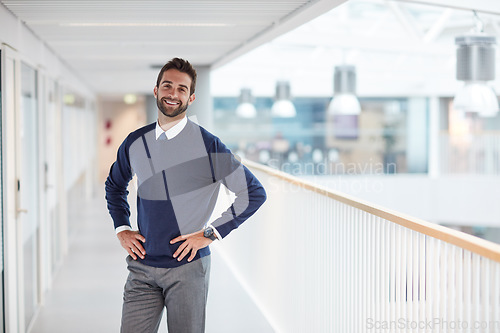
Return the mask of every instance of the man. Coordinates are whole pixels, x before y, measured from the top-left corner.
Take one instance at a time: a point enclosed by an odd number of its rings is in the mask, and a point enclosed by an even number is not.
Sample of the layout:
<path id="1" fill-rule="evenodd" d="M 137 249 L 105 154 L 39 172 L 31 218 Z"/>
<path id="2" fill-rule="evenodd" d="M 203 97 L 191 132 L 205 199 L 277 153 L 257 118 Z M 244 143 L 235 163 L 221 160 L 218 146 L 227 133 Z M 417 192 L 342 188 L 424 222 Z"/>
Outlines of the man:
<path id="1" fill-rule="evenodd" d="M 210 252 L 208 246 L 214 239 L 222 239 L 254 213 L 266 199 L 265 191 L 253 174 L 237 160 L 220 140 L 200 126 L 187 119 L 186 110 L 195 99 L 196 72 L 189 62 L 175 57 L 160 70 L 154 92 L 158 109 L 158 120 L 129 134 L 119 148 L 116 161 L 111 167 L 106 183 L 106 198 L 118 239 L 129 255 L 127 259 L 129 274 L 125 285 L 121 332 L 146 333 L 157 332 L 164 306 L 167 310 L 167 324 L 169 333 L 185 333 L 204 332 L 206 305 L 210 267 Z M 209 225 L 208 220 L 214 208 L 221 184 L 236 194 L 236 198 L 231 207 Z M 138 183 L 137 206 L 139 231 L 132 231 L 129 220 L 130 212 L 127 200 L 127 186 L 135 173 Z"/>

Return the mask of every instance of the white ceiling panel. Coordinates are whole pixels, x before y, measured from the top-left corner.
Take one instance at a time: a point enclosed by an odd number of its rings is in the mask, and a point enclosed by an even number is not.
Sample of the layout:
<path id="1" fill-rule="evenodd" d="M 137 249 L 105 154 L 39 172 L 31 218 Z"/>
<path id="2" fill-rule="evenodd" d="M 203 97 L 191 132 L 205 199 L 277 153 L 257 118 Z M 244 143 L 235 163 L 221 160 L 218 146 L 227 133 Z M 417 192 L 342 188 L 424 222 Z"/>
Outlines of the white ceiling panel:
<path id="1" fill-rule="evenodd" d="M 103 75 L 126 77 L 128 72 L 131 78 L 141 77 L 140 72 L 149 73 L 151 66 L 162 64 L 169 59 L 176 56 L 184 57 L 194 64 L 217 67 L 289 30 L 322 14 L 347 0 L 141 0 L 1 0 L 0 2 L 23 22 L 64 60 L 97 92 L 103 94 L 109 93 L 150 92 L 150 86 L 143 87 L 140 80 L 126 80 L 114 87 L 107 83 L 112 79 L 104 79 Z"/>
<path id="2" fill-rule="evenodd" d="M 273 96 L 276 80 L 286 79 L 292 81 L 292 91 L 295 96 L 326 96 L 332 93 L 332 76 L 334 65 L 349 63 L 357 66 L 359 94 L 367 96 L 394 95 L 452 94 L 459 83 L 455 80 L 455 37 L 468 32 L 477 24 L 478 19 L 483 23 L 485 32 L 500 37 L 500 0 L 233 0 L 114 0 L 0 0 L 2 4 L 10 10 L 63 59 L 97 92 L 102 94 L 151 93 L 151 77 L 156 77 L 157 69 L 153 68 L 176 56 L 185 58 L 199 66 L 213 66 L 213 94 L 221 96 L 237 96 L 241 87 L 251 87 L 255 95 Z M 492 83 L 500 89 L 500 79 Z"/>

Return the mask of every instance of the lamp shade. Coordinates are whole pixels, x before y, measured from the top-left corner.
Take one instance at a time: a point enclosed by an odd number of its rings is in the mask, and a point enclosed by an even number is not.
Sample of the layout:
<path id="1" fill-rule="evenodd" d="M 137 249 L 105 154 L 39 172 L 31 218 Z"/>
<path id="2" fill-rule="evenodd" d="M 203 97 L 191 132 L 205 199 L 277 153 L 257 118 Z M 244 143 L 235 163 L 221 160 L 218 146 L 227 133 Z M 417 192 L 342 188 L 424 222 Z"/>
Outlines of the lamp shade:
<path id="1" fill-rule="evenodd" d="M 250 103 L 240 103 L 237 108 L 236 111 L 237 115 L 242 118 L 247 118 L 247 119 L 256 117 L 257 113 L 256 109 L 254 105 Z"/>
<path id="2" fill-rule="evenodd" d="M 256 109 L 253 103 L 253 99 L 252 97 L 251 90 L 247 88 L 242 88 L 241 91 L 239 101 L 239 105 L 237 106 L 236 113 L 239 117 L 243 118 L 247 118 L 247 119 L 256 117 L 257 113 Z"/>
<path id="3" fill-rule="evenodd" d="M 290 86 L 289 82 L 285 81 L 278 81 L 276 88 L 276 99 L 272 107 L 272 113 L 273 117 L 284 118 L 291 118 L 296 116 L 296 110 L 293 104 L 290 99 Z"/>
<path id="4" fill-rule="evenodd" d="M 482 32 L 476 32 L 458 37 L 454 40 L 457 46 L 457 71 L 456 76 L 457 80 L 464 81 L 464 86 L 457 93 L 454 100 L 454 108 L 459 111 L 478 113 L 479 116 L 486 117 L 491 117 L 496 115 L 499 109 L 498 99 L 492 88 L 488 86 L 487 81 L 495 80 L 495 51 L 496 37 L 487 35 Z"/>
<path id="5" fill-rule="evenodd" d="M 296 116 L 296 111 L 295 107 L 291 101 L 289 100 L 279 100 L 275 101 L 272 107 L 272 115 L 275 117 L 287 118 L 291 118 Z"/>
<path id="6" fill-rule="evenodd" d="M 333 99 L 330 103 L 328 109 L 328 113 L 331 115 L 359 115 L 361 111 L 361 107 L 359 102 L 355 95 L 348 93 L 340 94 L 335 95 Z"/>
<path id="7" fill-rule="evenodd" d="M 458 91 L 454 99 L 454 109 L 466 112 L 474 112 L 483 117 L 492 117 L 496 115 L 499 109 L 499 105 L 497 97 L 492 88 L 483 82 L 466 82 L 464 86 Z"/>
<path id="8" fill-rule="evenodd" d="M 336 66 L 334 72 L 334 96 L 328 107 L 328 113 L 331 115 L 359 115 L 361 111 L 360 103 L 355 95 L 356 87 L 356 71 L 354 66 L 350 65 L 343 65 L 341 66 Z"/>

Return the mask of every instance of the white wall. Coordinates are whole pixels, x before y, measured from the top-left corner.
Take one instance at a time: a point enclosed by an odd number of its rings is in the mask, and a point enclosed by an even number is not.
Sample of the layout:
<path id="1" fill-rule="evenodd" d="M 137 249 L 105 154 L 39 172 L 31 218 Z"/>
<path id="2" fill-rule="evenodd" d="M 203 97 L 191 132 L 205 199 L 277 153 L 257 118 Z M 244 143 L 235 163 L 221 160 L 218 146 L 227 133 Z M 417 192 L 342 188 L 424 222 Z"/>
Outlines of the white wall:
<path id="1" fill-rule="evenodd" d="M 98 104 L 99 113 L 98 124 L 98 143 L 99 169 L 98 178 L 99 184 L 103 185 L 109 172 L 111 166 L 116 160 L 118 148 L 129 133 L 145 125 L 147 121 L 145 98 L 140 97 L 137 102 L 132 105 L 125 104 L 122 99 L 107 97 L 100 97 Z M 106 128 L 106 121 L 110 121 L 110 127 Z M 109 144 L 106 142 L 110 140 Z"/>
<path id="2" fill-rule="evenodd" d="M 36 67 L 43 68 L 47 75 L 58 80 L 61 85 L 65 86 L 77 91 L 82 96 L 88 98 L 94 98 L 94 93 L 85 82 L 75 74 L 73 70 L 66 65 L 47 45 L 36 36 L 36 32 L 30 30 L 17 18 L 2 5 L 0 5 L 0 44 L 6 44 L 17 51 L 21 59 Z"/>
<path id="3" fill-rule="evenodd" d="M 3 177 L 5 181 L 2 189 L 4 210 L 2 216 L 4 240 L 3 257 L 6 275 L 4 282 L 5 300 L 5 326 L 7 332 L 26 332 L 30 324 L 25 318 L 25 295 L 30 295 L 36 307 L 43 302 L 45 292 L 51 286 L 55 269 L 67 250 L 67 189 L 74 183 L 73 177 L 68 178 L 76 171 L 87 178 L 92 177 L 95 157 L 94 130 L 95 111 L 93 107 L 95 95 L 87 85 L 42 41 L 29 29 L 0 4 L 0 48 L 2 52 L 2 67 L 8 71 L 2 71 L 2 139 Z M 24 287 L 25 276 L 24 272 L 23 227 L 22 218 L 26 213 L 21 210 L 19 197 L 26 189 L 18 190 L 16 185 L 21 173 L 23 149 L 20 149 L 22 112 L 21 105 L 21 62 L 37 71 L 37 131 L 35 139 L 38 143 L 38 156 L 37 165 L 39 185 L 38 202 L 42 209 L 37 210 L 33 219 L 39 227 L 36 248 L 29 260 L 34 259 L 32 268 L 36 273 L 36 288 L 28 289 Z M 62 107 L 63 101 L 63 92 L 71 92 L 76 94 L 84 101 L 83 106 L 77 111 Z M 45 170 L 48 165 L 48 170 L 57 171 L 56 177 L 48 184 Z M 53 90 L 54 101 L 48 101 L 49 83 L 56 86 Z M 72 154 L 64 154 L 63 144 L 74 150 Z M 62 128 L 74 130 L 65 136 L 61 136 Z M 51 203 L 52 211 L 48 209 L 49 196 L 56 199 Z M 43 185 L 49 185 L 57 194 L 49 192 L 49 188 Z M 45 126 L 47 120 L 53 122 L 53 126 Z M 73 123 L 80 130 L 75 135 Z M 80 161 L 79 168 L 73 166 Z M 52 155 L 47 154 L 50 149 Z"/>

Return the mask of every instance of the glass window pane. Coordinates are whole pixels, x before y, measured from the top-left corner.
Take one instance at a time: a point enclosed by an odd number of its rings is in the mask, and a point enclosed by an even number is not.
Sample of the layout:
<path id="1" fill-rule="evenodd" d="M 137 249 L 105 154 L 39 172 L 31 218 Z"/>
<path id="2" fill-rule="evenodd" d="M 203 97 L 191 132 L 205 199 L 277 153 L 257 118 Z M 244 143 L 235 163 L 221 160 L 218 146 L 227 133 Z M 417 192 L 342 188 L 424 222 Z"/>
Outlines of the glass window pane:
<path id="1" fill-rule="evenodd" d="M 20 140 L 21 147 L 20 180 L 20 200 L 21 208 L 26 210 L 27 212 L 20 215 L 20 222 L 22 225 L 24 281 L 25 318 L 27 328 L 33 318 L 38 301 L 37 299 L 38 291 L 37 285 L 38 283 L 37 275 L 38 267 L 37 263 L 38 241 L 38 195 L 39 191 L 38 172 L 38 116 L 37 101 L 38 97 L 37 86 L 37 74 L 36 70 L 23 63 L 21 66 L 21 95 Z"/>

